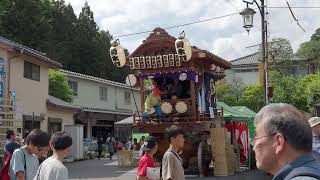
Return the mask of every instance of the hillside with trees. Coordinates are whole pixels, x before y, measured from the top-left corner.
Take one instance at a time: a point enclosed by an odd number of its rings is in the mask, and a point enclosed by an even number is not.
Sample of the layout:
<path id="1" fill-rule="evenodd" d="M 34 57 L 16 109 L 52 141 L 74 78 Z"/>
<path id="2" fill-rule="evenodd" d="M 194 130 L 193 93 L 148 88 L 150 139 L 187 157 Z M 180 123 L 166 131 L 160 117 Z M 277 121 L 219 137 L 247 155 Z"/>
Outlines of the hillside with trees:
<path id="1" fill-rule="evenodd" d="M 80 13 L 79 17 L 76 16 L 71 5 L 66 3 L 62 0 L 0 0 L 0 35 L 4 37 L 45 53 L 49 57 L 61 63 L 64 69 L 80 73 L 120 82 L 123 82 L 129 70 L 125 68 L 115 68 L 112 64 L 108 51 L 111 46 L 112 36 L 108 31 L 99 29 L 94 19 L 94 15 L 87 3 L 85 3 Z"/>

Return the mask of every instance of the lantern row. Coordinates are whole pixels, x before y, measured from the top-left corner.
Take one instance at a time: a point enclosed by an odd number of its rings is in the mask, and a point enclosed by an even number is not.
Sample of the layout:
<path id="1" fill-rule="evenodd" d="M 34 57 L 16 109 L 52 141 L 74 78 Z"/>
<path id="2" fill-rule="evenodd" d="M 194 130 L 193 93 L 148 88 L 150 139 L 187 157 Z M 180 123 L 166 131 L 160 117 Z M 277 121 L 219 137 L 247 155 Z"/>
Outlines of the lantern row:
<path id="1" fill-rule="evenodd" d="M 181 66 L 181 61 L 189 61 L 191 58 L 192 54 L 192 50 L 190 41 L 186 38 L 185 39 L 185 34 L 186 33 L 182 32 L 175 42 L 175 46 L 177 54 L 161 55 L 156 56 L 138 57 L 130 58 L 129 61 L 131 69 L 155 68 L 162 67 L 177 66 Z M 109 51 L 112 61 L 113 64 L 118 67 L 122 67 L 125 66 L 126 62 L 126 57 L 124 49 L 120 45 L 120 43 L 118 39 L 112 43 L 112 46 Z"/>
<path id="2" fill-rule="evenodd" d="M 155 56 L 137 57 L 129 58 L 129 62 L 131 70 L 132 69 L 145 69 L 156 68 L 169 67 L 173 67 L 175 66 L 180 67 L 181 65 L 181 59 L 178 54 L 170 54 L 168 55 L 159 55 Z"/>

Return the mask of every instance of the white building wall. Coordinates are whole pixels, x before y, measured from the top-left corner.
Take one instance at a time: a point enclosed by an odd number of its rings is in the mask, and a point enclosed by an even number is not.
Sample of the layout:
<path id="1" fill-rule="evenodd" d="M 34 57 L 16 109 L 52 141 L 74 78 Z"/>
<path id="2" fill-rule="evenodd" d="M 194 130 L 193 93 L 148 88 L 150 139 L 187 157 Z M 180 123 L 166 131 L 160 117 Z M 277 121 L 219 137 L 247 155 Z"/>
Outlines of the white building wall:
<path id="1" fill-rule="evenodd" d="M 128 88 L 121 87 L 98 82 L 91 80 L 84 79 L 72 76 L 66 74 L 67 79 L 78 83 L 78 95 L 73 98 L 73 104 L 80 106 L 85 106 L 95 108 L 107 109 L 112 110 L 127 110 L 132 111 L 132 110 L 136 111 L 135 105 L 134 103 L 133 96 L 130 89 Z M 100 87 L 107 88 L 107 101 L 100 100 Z M 141 106 L 140 92 L 134 89 L 134 94 L 137 105 L 140 112 Z M 129 104 L 125 102 L 125 92 L 130 92 L 131 99 Z"/>
<path id="2" fill-rule="evenodd" d="M 258 68 L 249 68 L 251 72 L 237 72 L 240 70 L 246 70 L 247 68 L 236 68 L 238 69 L 230 69 L 226 70 L 226 80 L 229 82 L 231 82 L 235 77 L 240 78 L 244 85 L 256 84 L 259 83 L 259 75 Z"/>

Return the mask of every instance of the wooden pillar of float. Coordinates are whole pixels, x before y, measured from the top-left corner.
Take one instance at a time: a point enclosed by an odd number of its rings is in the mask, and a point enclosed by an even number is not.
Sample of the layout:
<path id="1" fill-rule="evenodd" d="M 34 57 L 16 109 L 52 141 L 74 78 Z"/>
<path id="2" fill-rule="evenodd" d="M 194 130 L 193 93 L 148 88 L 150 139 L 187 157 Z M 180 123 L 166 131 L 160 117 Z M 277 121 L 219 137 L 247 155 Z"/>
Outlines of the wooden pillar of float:
<path id="1" fill-rule="evenodd" d="M 195 121 L 196 119 L 196 106 L 195 104 L 196 100 L 195 93 L 196 95 L 195 88 L 194 80 L 190 80 L 191 93 L 192 103 L 192 120 Z"/>

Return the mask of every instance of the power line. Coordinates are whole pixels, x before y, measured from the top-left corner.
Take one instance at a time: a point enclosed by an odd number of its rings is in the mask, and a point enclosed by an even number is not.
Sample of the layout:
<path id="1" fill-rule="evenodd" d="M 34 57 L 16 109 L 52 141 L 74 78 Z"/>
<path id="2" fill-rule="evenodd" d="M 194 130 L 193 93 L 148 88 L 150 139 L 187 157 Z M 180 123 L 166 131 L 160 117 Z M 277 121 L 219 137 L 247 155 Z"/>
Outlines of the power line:
<path id="1" fill-rule="evenodd" d="M 181 24 L 172 26 L 165 27 L 162 29 L 171 29 L 180 27 L 187 26 L 200 23 L 206 22 L 214 20 L 223 18 L 231 16 L 238 15 L 238 13 L 233 13 L 225 15 L 224 15 L 211 18 L 203 20 L 196 21 L 188 23 Z M 135 33 L 126 34 L 122 35 L 117 35 L 113 37 L 117 37 L 115 38 L 130 36 L 135 35 L 149 33 L 153 31 L 151 30 L 146 30 L 148 31 L 143 31 Z"/>
<path id="2" fill-rule="evenodd" d="M 238 15 L 238 12 L 240 12 L 240 11 L 232 2 L 228 0 L 227 2 L 229 3 L 238 11 L 237 13 L 233 13 L 225 15 L 215 17 L 203 20 L 196 21 L 188 23 L 171 26 L 169 26 L 162 29 L 171 29 L 196 24 L 210 21 L 227 17 L 235 15 Z M 143 31 L 134 33 L 119 35 L 114 36 L 115 38 L 131 36 L 136 35 L 148 33 L 150 33 L 153 31 L 151 30 L 146 30 L 148 31 Z M 290 9 L 315 9 L 320 8 L 320 5 L 319 7 L 315 6 L 293 6 L 295 7 L 290 7 L 289 8 L 292 13 L 292 10 Z M 288 8 L 289 7 L 282 6 L 266 6 L 267 8 L 278 9 L 284 8 Z M 297 23 L 303 31 L 305 31 L 301 26 L 297 20 L 295 19 L 297 22 Z"/>
<path id="3" fill-rule="evenodd" d="M 226 0 L 230 5 L 240 13 L 240 10 L 233 4 L 231 0 Z"/>
<path id="4" fill-rule="evenodd" d="M 300 24 L 297 18 L 295 17 L 293 12 L 290 6 L 288 1 L 286 0 L 287 5 L 293 18 L 296 22 L 299 27 L 305 32 L 305 30 Z"/>
<path id="5" fill-rule="evenodd" d="M 316 9 L 320 8 L 320 6 L 293 6 L 295 7 L 291 7 L 291 9 Z M 283 8 L 284 9 L 289 8 L 285 6 L 270 6 L 267 8 L 279 9 Z"/>

